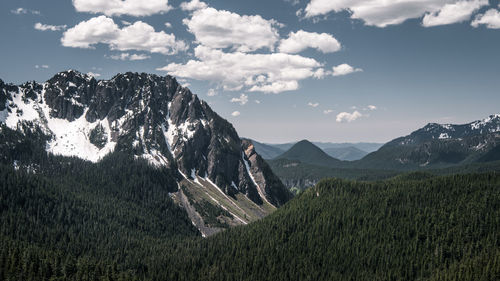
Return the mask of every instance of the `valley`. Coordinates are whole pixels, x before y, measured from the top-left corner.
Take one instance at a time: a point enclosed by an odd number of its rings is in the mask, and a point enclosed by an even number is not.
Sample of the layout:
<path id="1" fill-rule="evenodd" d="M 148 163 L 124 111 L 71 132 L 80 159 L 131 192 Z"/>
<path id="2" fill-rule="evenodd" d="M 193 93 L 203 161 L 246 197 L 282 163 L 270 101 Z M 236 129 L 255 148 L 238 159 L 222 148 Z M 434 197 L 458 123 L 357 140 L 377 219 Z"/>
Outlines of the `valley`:
<path id="1" fill-rule="evenodd" d="M 500 274 L 499 229 L 500 208 L 498 147 L 500 115 L 463 125 L 430 125 L 383 145 L 372 143 L 346 144 L 314 143 L 307 140 L 276 146 L 240 138 L 231 124 L 216 114 L 209 106 L 172 77 L 133 73 L 117 74 L 112 80 L 99 80 L 71 70 L 59 73 L 45 83 L 28 83 L 18 86 L 1 82 L 0 167 L 0 279 L 5 280 L 114 280 L 477 280 L 493 280 Z M 356 153 L 362 150 L 358 146 L 374 150 L 357 160 L 337 159 L 326 152 Z"/>
<path id="2" fill-rule="evenodd" d="M 500 97 L 499 92 L 500 0 L 280 0 L 276 1 L 152 0 L 64 0 L 58 1 L 0 0 L 0 272 L 0 281 L 500 281 Z"/>

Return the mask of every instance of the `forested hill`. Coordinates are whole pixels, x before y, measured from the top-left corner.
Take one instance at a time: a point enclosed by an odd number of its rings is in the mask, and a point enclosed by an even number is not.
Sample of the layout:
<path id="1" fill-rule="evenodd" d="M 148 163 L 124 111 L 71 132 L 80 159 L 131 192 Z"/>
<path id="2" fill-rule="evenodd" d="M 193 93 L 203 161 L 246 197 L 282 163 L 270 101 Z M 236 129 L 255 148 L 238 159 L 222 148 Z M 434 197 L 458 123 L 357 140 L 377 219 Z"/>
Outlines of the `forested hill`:
<path id="1" fill-rule="evenodd" d="M 2 192 L 0 198 L 1 215 L 0 280 L 468 280 L 497 280 L 500 273 L 500 175 L 494 173 L 438 177 L 427 174 L 411 174 L 380 182 L 364 183 L 331 179 L 322 181 L 316 186 L 307 190 L 261 221 L 230 229 L 207 239 L 196 237 L 196 229 L 190 227 L 188 219 L 176 215 L 176 222 L 166 221 L 176 209 L 166 197 L 158 199 L 162 191 L 157 187 L 148 192 L 136 192 L 130 188 L 97 191 L 92 188 L 92 180 L 87 185 L 70 187 L 71 182 L 41 177 L 2 166 L 0 170 Z M 139 172 L 130 177 L 136 186 L 149 186 Z M 183 233 L 184 238 L 171 233 Z M 177 229 L 172 232 L 172 222 Z M 163 210 L 161 202 L 167 202 Z"/>

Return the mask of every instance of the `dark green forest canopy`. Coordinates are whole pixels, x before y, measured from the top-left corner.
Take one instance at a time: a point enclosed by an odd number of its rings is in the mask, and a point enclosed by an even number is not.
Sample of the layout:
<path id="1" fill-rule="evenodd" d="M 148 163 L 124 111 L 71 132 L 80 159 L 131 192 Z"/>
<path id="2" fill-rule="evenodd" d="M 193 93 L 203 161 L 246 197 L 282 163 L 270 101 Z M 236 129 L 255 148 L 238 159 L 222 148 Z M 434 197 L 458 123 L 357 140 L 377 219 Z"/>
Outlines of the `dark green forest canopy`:
<path id="1" fill-rule="evenodd" d="M 177 187 L 167 170 L 156 169 L 122 155 L 112 155 L 98 164 L 67 158 L 47 158 L 49 172 L 28 173 L 26 167 L 16 170 L 9 166 L 0 166 L 0 280 L 498 280 L 500 272 L 500 175 L 494 172 L 467 175 L 435 176 L 424 173 L 406 175 L 379 182 L 358 182 L 333 179 L 321 181 L 318 185 L 305 191 L 268 217 L 250 225 L 233 228 L 207 239 L 202 239 L 183 211 L 172 202 L 168 194 Z"/>

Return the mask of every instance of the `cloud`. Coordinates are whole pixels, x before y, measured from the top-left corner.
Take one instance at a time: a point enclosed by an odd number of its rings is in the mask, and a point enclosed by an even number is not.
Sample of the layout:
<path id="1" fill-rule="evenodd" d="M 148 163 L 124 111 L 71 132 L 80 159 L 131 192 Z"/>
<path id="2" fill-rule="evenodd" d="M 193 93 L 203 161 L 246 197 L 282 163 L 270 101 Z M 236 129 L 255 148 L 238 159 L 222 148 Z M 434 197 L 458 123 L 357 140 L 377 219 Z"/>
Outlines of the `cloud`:
<path id="1" fill-rule="evenodd" d="M 22 14 L 27 14 L 28 12 L 28 10 L 24 8 L 20 8 L 22 7 L 19 8 L 12 10 L 11 9 L 11 13 L 19 15 Z"/>
<path id="2" fill-rule="evenodd" d="M 273 20 L 266 20 L 258 15 L 251 16 L 241 15 L 227 11 L 210 8 L 205 8 L 195 11 L 190 19 L 184 19 L 183 23 L 188 27 L 188 31 L 194 34 L 197 42 L 205 46 L 215 49 L 231 48 L 233 50 L 241 52 L 251 52 L 263 48 L 267 48 L 272 51 L 276 42 L 278 41 L 279 36 L 275 26 L 279 25 Z"/>
<path id="3" fill-rule="evenodd" d="M 319 103 L 316 103 L 310 102 L 309 101 L 308 106 L 310 106 L 314 108 L 318 107 L 319 105 Z"/>
<path id="4" fill-rule="evenodd" d="M 284 0 L 284 1 L 289 3 L 293 6 L 295 6 L 299 4 L 301 2 L 298 0 Z"/>
<path id="5" fill-rule="evenodd" d="M 381 27 L 385 27 L 391 25 L 401 24 L 408 19 L 419 18 L 427 14 L 428 16 L 427 21 L 433 22 L 436 26 L 440 21 L 444 24 L 449 24 L 452 20 L 459 21 L 465 16 L 463 12 L 468 9 L 458 6 L 463 5 L 467 7 L 470 3 L 456 5 L 460 2 L 483 2 L 483 0 L 462 1 L 452 0 L 422 0 L 418 1 L 412 0 L 400 0 L 396 1 L 378 0 L 343 0 L 339 1 L 325 0 L 310 0 L 304 11 L 307 18 L 321 15 L 325 15 L 331 12 L 349 11 L 351 19 L 360 19 L 367 25 Z M 453 11 L 460 12 L 460 16 L 451 14 Z M 447 4 L 452 4 L 452 6 L 447 6 Z"/>
<path id="6" fill-rule="evenodd" d="M 193 59 L 184 64 L 172 63 L 156 70 L 166 71 L 170 74 L 178 77 L 189 78 L 220 83 L 225 90 L 239 90 L 246 88 L 250 91 L 259 91 L 267 93 L 280 93 L 286 91 L 298 89 L 298 81 L 312 77 L 321 64 L 314 59 L 295 55 L 279 53 L 265 54 L 251 54 L 240 52 L 226 53 L 220 50 L 215 50 L 205 46 L 200 45 L 195 48 L 194 53 L 196 60 Z"/>
<path id="7" fill-rule="evenodd" d="M 164 24 L 166 28 L 172 28 L 172 24 L 168 22 L 164 22 L 166 23 Z"/>
<path id="8" fill-rule="evenodd" d="M 175 40 L 175 35 L 166 33 L 162 31 L 156 33 L 153 27 L 141 21 L 138 21 L 121 29 L 114 22 L 112 19 L 105 16 L 99 16 L 80 23 L 64 32 L 61 42 L 63 46 L 78 48 L 94 48 L 94 45 L 101 43 L 109 45 L 109 49 L 124 51 L 130 50 L 147 51 L 153 53 L 160 53 L 165 55 L 174 54 L 187 49 L 187 45 L 182 41 Z"/>
<path id="9" fill-rule="evenodd" d="M 207 93 L 207 96 L 211 97 L 216 96 L 218 95 L 217 91 L 214 89 L 209 89 Z"/>
<path id="10" fill-rule="evenodd" d="M 131 22 L 125 21 L 126 20 L 121 20 L 121 23 L 126 26 L 131 25 Z"/>
<path id="11" fill-rule="evenodd" d="M 473 0 L 471 1 L 462 1 L 455 3 L 450 4 L 446 4 L 443 8 L 438 11 L 431 13 L 427 13 L 424 17 L 422 21 L 422 26 L 429 27 L 441 25 L 446 25 L 465 21 L 470 19 L 471 15 L 476 11 L 483 6 L 488 5 L 488 0 Z"/>
<path id="12" fill-rule="evenodd" d="M 326 109 L 328 110 L 324 110 L 323 113 L 326 115 L 330 114 L 334 112 L 334 110 L 330 109 Z"/>
<path id="13" fill-rule="evenodd" d="M 234 117 L 240 116 L 242 114 L 238 111 L 235 111 L 230 114 Z"/>
<path id="14" fill-rule="evenodd" d="M 368 110 L 375 111 L 373 110 L 377 110 L 377 107 L 374 105 L 369 105 L 367 106 Z"/>
<path id="15" fill-rule="evenodd" d="M 354 68 L 348 64 L 344 64 L 346 63 L 333 67 L 333 71 L 332 75 L 335 76 L 341 76 L 346 75 L 357 72 L 362 72 L 363 70 L 359 68 Z"/>
<path id="16" fill-rule="evenodd" d="M 262 102 L 259 100 L 255 100 L 256 105 L 257 104 L 260 104 Z"/>
<path id="17" fill-rule="evenodd" d="M 480 25 L 486 25 L 487 28 L 492 29 L 500 29 L 500 13 L 498 10 L 494 9 L 489 9 L 486 13 L 475 16 L 477 17 L 472 21 L 471 25 L 476 28 Z"/>
<path id="18" fill-rule="evenodd" d="M 47 65 L 35 65 L 35 68 L 38 69 L 42 68 L 43 69 L 47 69 L 50 67 Z"/>
<path id="19" fill-rule="evenodd" d="M 341 48 L 341 44 L 332 35 L 325 33 L 320 33 L 308 32 L 301 30 L 295 32 L 290 32 L 287 39 L 281 40 L 279 48 L 279 52 L 290 53 L 298 53 L 308 48 L 313 48 L 318 50 L 324 53 L 330 53 L 339 51 Z"/>
<path id="20" fill-rule="evenodd" d="M 101 74 L 92 72 L 88 72 L 87 75 L 90 76 L 95 77 L 96 78 L 101 76 Z"/>
<path id="21" fill-rule="evenodd" d="M 147 16 L 159 13 L 165 13 L 172 9 L 172 7 L 168 5 L 168 0 L 150 0 L 146 1 L 138 0 L 73 0 L 73 4 L 77 12 L 100 13 L 110 16 L 130 15 L 131 16 Z"/>
<path id="22" fill-rule="evenodd" d="M 36 30 L 47 31 L 47 30 L 54 31 L 58 31 L 66 29 L 67 25 L 46 25 L 38 22 L 38 23 L 35 24 L 34 27 Z"/>
<path id="23" fill-rule="evenodd" d="M 298 82 L 296 81 L 279 81 L 275 82 L 270 83 L 272 84 L 256 85 L 252 86 L 248 91 L 253 92 L 275 93 L 275 94 L 287 91 L 290 91 L 298 89 Z"/>
<path id="24" fill-rule="evenodd" d="M 248 96 L 244 94 L 241 94 L 239 98 L 233 98 L 229 101 L 232 103 L 239 103 L 241 105 L 245 105 L 248 101 Z"/>
<path id="25" fill-rule="evenodd" d="M 185 11 L 193 11 L 206 8 L 209 6 L 204 2 L 202 2 L 198 0 L 192 0 L 189 2 L 183 2 L 180 4 L 180 8 Z"/>
<path id="26" fill-rule="evenodd" d="M 40 15 L 40 11 L 34 10 L 29 10 L 25 8 L 19 7 L 19 8 L 12 10 L 11 11 L 12 14 L 21 15 L 30 13 L 34 15 Z"/>
<path id="27" fill-rule="evenodd" d="M 354 113 L 342 112 L 336 115 L 336 122 L 341 123 L 350 122 L 354 121 L 359 118 L 363 116 L 360 112 L 356 111 L 352 112 Z"/>
<path id="28" fill-rule="evenodd" d="M 143 60 L 151 58 L 150 56 L 143 54 L 132 54 L 132 55 L 128 53 L 120 53 L 122 54 L 112 55 L 108 57 L 114 60 L 121 60 L 125 61 L 128 60 L 132 61 Z"/>

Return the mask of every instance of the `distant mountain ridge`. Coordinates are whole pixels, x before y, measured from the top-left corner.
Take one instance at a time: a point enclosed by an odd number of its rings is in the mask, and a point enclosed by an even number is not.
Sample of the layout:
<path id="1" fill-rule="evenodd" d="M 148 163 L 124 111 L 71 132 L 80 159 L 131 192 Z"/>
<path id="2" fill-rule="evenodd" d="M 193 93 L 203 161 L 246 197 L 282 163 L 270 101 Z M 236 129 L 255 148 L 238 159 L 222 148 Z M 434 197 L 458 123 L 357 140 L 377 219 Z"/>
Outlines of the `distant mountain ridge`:
<path id="1" fill-rule="evenodd" d="M 406 136 L 394 139 L 386 144 L 377 151 L 368 155 L 356 163 L 356 167 L 373 167 L 377 166 L 394 169 L 414 169 L 430 167 L 442 167 L 472 163 L 486 160 L 491 161 L 500 160 L 492 150 L 496 148 L 500 143 L 500 114 L 494 114 L 484 119 L 461 125 L 430 123 Z"/>
<path id="2" fill-rule="evenodd" d="M 332 157 L 337 159 L 350 161 L 359 160 L 369 153 L 378 150 L 383 144 L 381 143 L 367 143 L 363 142 L 355 143 L 342 143 L 320 142 L 311 142 Z M 264 143 L 252 139 L 248 139 L 254 144 L 257 152 L 265 159 L 273 159 L 291 148 L 296 142 L 285 143 L 281 144 Z"/>
<path id="3" fill-rule="evenodd" d="M 498 166 L 494 162 L 500 160 L 500 113 L 481 120 L 459 125 L 430 123 L 406 136 L 397 138 L 383 145 L 380 149 L 354 161 L 341 161 L 325 160 L 325 155 L 317 152 L 321 148 L 310 149 L 314 144 L 306 141 L 308 149 L 301 149 L 293 148 L 274 159 L 268 161 L 274 171 L 281 179 L 289 189 L 297 188 L 302 189 L 314 185 L 322 178 L 337 177 L 352 179 L 383 179 L 405 171 L 428 169 L 434 170 L 445 169 L 457 170 L 461 172 L 472 169 L 476 172 L 480 170 L 483 165 L 485 170 L 491 170 Z M 324 159 L 315 161 L 310 158 Z M 339 151 L 330 151 L 331 155 Z M 330 150 L 326 147 L 325 152 Z M 484 162 L 491 162 L 491 165 Z"/>

